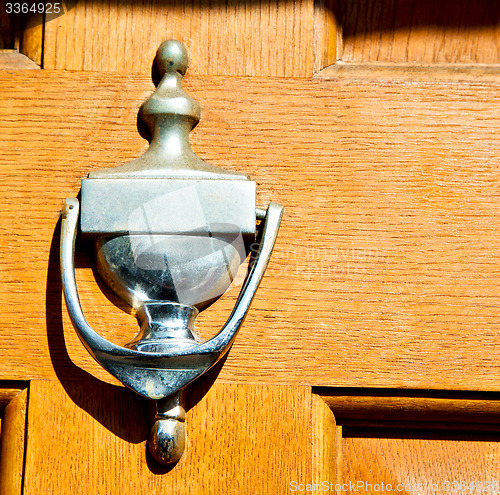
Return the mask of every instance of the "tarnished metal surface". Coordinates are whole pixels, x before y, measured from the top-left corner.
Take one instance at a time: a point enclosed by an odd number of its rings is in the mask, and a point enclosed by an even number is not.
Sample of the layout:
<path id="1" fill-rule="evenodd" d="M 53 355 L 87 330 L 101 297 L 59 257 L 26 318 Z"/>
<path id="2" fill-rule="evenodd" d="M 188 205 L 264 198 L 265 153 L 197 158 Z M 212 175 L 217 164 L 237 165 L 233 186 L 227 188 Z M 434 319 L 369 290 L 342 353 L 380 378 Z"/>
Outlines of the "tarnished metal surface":
<path id="1" fill-rule="evenodd" d="M 149 448 L 152 455 L 159 463 L 167 465 L 172 464 L 178 461 L 182 455 L 185 447 L 185 425 L 186 413 L 183 404 L 183 391 L 179 391 L 165 399 L 157 401 L 155 419 L 148 441 Z"/>

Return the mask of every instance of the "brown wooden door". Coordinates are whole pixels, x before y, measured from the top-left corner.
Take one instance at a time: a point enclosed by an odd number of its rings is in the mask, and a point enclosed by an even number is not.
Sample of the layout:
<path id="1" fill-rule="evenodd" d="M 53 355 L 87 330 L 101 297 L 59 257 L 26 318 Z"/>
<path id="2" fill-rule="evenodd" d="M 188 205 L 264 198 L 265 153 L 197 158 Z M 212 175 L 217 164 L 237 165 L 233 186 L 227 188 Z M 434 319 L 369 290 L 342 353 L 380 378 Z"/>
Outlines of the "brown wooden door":
<path id="1" fill-rule="evenodd" d="M 82 0 L 60 17 L 33 18 L 12 33 L 12 18 L 1 14 L 3 48 L 19 48 L 28 58 L 11 51 L 0 54 L 1 176 L 0 214 L 2 326 L 0 334 L 1 494 L 122 494 L 126 493 L 271 494 L 329 491 L 333 493 L 500 493 L 500 471 L 499 228 L 499 5 L 494 1 L 310 0 L 181 2 L 177 1 L 109 2 Z M 92 170 L 122 163 L 137 156 L 146 147 L 136 130 L 137 108 L 153 89 L 150 74 L 154 53 L 160 42 L 172 36 L 186 43 L 192 57 L 185 88 L 203 107 L 202 121 L 192 135 L 193 147 L 206 161 L 248 174 L 258 182 L 259 205 L 278 200 L 286 209 L 278 244 L 251 311 L 226 361 L 192 388 L 187 421 L 187 452 L 172 470 L 156 465 L 147 452 L 148 404 L 116 382 L 90 358 L 73 331 L 62 300 L 58 260 L 60 213 L 64 198 L 78 195 L 81 180 Z M 138 329 L 133 313 L 113 296 L 94 275 L 88 247 L 82 244 L 77 255 L 77 275 L 82 303 L 90 323 L 108 339 L 122 344 Z M 236 297 L 233 290 L 199 317 L 199 329 L 205 338 L 215 333 L 227 316 Z"/>

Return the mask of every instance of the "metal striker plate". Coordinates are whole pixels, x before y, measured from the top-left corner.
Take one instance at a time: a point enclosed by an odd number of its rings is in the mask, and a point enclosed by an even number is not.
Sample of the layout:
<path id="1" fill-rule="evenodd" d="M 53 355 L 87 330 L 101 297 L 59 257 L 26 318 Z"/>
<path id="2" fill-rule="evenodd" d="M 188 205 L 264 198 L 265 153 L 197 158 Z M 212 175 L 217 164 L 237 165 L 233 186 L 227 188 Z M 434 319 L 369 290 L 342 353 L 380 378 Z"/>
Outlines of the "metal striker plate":
<path id="1" fill-rule="evenodd" d="M 114 179 L 83 179 L 82 184 L 82 201 L 81 228 L 82 234 L 102 235 L 136 233 L 157 234 L 181 234 L 189 232 L 210 232 L 214 234 L 241 234 L 245 236 L 254 236 L 256 227 L 256 187 L 255 182 L 247 180 L 205 180 L 150 178 L 130 178 Z"/>

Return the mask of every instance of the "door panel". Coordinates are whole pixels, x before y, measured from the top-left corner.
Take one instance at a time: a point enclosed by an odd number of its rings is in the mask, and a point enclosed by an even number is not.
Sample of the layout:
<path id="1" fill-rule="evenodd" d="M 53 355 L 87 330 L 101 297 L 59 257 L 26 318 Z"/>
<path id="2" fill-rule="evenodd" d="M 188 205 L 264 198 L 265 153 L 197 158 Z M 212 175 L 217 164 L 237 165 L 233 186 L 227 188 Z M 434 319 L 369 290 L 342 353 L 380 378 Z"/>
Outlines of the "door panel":
<path id="1" fill-rule="evenodd" d="M 186 453 L 173 469 L 158 466 L 149 456 L 146 444 L 149 427 L 146 401 L 126 389 L 93 380 L 64 383 L 64 387 L 54 381 L 34 381 L 30 390 L 29 419 L 29 435 L 27 444 L 25 493 L 35 495 L 40 493 L 68 495 L 139 493 L 202 493 L 207 494 L 286 493 L 290 479 L 311 479 L 312 462 L 311 399 L 311 387 L 214 384 L 204 380 L 195 385 L 189 394 Z"/>
<path id="2" fill-rule="evenodd" d="M 103 71 L 123 71 L 129 74 L 140 73 L 149 75 L 156 49 L 164 39 L 175 38 L 185 43 L 188 48 L 192 62 L 189 74 L 194 75 L 261 76 L 284 77 L 312 77 L 313 35 L 313 0 L 273 0 L 265 2 L 241 2 L 237 0 L 209 3 L 199 0 L 187 3 L 168 0 L 145 2 L 104 2 L 89 0 L 81 0 L 63 16 L 46 23 L 44 45 L 44 66 L 48 69 Z"/>
<path id="3" fill-rule="evenodd" d="M 500 488 L 498 481 L 500 448 L 499 443 L 500 405 L 498 393 L 465 393 L 418 390 L 403 390 L 315 388 L 316 397 L 327 405 L 329 413 L 336 416 L 335 451 L 336 493 L 371 493 L 375 492 L 404 493 L 497 493 Z"/>
<path id="4" fill-rule="evenodd" d="M 370 0 L 329 0 L 329 7 L 336 22 L 339 39 L 337 51 L 337 59 L 345 63 L 397 63 L 420 64 L 497 64 L 500 60 L 500 47 L 498 42 L 500 31 L 500 8 L 497 2 L 486 0 L 477 0 L 473 2 L 462 0 L 390 0 L 386 1 Z"/>
<path id="5" fill-rule="evenodd" d="M 462 494 L 487 492 L 498 493 L 500 487 L 498 483 L 498 474 L 500 470 L 499 448 L 500 434 L 496 432 L 480 432 L 420 429 L 347 427 L 343 429 L 341 478 L 343 484 L 348 484 L 341 493 L 367 493 L 378 491 L 427 494 L 452 492 Z M 386 488 L 382 489 L 382 482 Z"/>
<path id="6" fill-rule="evenodd" d="M 207 111 L 193 137 L 194 148 L 208 161 L 250 174 L 259 181 L 260 205 L 274 199 L 287 206 L 274 256 L 248 319 L 221 373 L 221 380 L 338 386 L 399 387 L 468 390 L 496 390 L 499 386 L 499 275 L 500 237 L 497 227 L 499 171 L 494 158 L 499 152 L 498 96 L 495 83 L 405 83 L 318 81 L 197 77 L 185 86 Z M 147 77 L 79 72 L 22 72 L 2 74 L 3 113 L 2 158 L 7 176 L 2 185 L 1 223 L 4 282 L 0 289 L 6 312 L 4 316 L 6 350 L 0 378 L 11 379 L 43 378 L 74 370 L 71 362 L 107 381 L 106 373 L 91 361 L 74 333 L 61 303 L 58 269 L 58 218 L 64 197 L 78 195 L 80 180 L 95 168 L 122 163 L 138 155 L 144 146 L 135 129 L 135 113 L 152 86 Z M 95 279 L 85 245 L 77 261 L 82 302 L 90 323 L 112 341 L 124 343 L 135 334 L 137 323 Z M 227 316 L 233 301 L 230 296 L 205 314 L 199 325 L 205 337 L 215 332 Z M 26 330 L 22 339 L 17 338 L 20 326 Z M 19 260 L 29 261 L 29 271 Z"/>

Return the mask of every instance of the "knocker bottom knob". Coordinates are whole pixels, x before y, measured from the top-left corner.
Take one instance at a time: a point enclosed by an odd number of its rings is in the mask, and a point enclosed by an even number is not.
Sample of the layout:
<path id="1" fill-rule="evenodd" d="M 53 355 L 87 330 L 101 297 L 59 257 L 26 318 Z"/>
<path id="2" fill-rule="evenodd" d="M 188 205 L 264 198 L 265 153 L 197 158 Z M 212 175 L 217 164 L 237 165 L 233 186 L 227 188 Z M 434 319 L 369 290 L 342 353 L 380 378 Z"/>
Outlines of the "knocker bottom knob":
<path id="1" fill-rule="evenodd" d="M 148 443 L 150 452 L 155 460 L 160 464 L 167 465 L 176 463 L 181 457 L 184 451 L 185 445 L 185 422 L 172 419 L 158 419 L 153 426 Z"/>
<path id="2" fill-rule="evenodd" d="M 154 424 L 151 431 L 148 443 L 150 452 L 155 460 L 161 464 L 168 465 L 176 463 L 181 457 L 184 451 L 185 445 L 185 419 L 186 415 L 184 407 L 180 404 L 181 396 L 180 392 L 157 402 L 157 411 Z"/>

